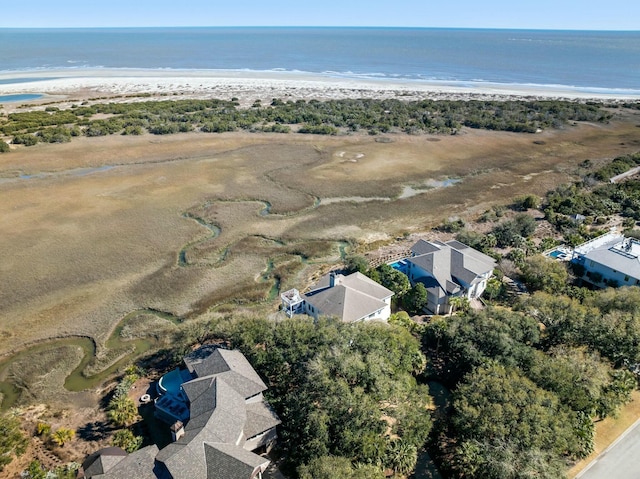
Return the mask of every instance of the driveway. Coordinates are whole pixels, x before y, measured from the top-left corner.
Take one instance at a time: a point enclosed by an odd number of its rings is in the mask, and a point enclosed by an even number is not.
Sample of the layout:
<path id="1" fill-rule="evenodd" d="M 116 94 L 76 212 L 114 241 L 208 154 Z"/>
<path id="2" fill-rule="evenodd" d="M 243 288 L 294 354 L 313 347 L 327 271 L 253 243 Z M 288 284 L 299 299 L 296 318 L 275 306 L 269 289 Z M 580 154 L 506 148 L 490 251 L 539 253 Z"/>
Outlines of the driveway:
<path id="1" fill-rule="evenodd" d="M 638 479 L 640 476 L 640 462 L 638 458 L 640 455 L 640 420 L 638 420 L 615 442 L 588 465 L 581 473 L 576 476 L 576 479 Z"/>

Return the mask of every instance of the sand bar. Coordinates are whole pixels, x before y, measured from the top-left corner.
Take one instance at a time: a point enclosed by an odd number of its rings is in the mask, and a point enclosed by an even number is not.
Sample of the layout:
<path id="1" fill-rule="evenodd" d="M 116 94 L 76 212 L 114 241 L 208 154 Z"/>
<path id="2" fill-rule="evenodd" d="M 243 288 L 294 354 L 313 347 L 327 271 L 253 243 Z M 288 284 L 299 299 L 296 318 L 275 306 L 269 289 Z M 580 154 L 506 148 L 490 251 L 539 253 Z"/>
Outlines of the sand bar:
<path id="1" fill-rule="evenodd" d="M 86 98 L 104 95 L 108 96 L 133 95 L 145 93 L 154 96 L 180 95 L 186 98 L 226 98 L 237 97 L 243 105 L 256 99 L 269 100 L 273 98 L 319 100 L 351 98 L 401 98 L 406 100 L 423 99 L 488 99 L 505 100 L 518 98 L 537 99 L 600 100 L 635 101 L 640 99 L 640 90 L 622 90 L 618 91 L 574 88 L 561 86 L 502 84 L 481 82 L 416 81 L 397 79 L 379 79 L 340 77 L 299 72 L 270 71 L 176 70 L 115 69 L 68 69 L 64 70 L 45 70 L 0 72 L 0 95 L 38 93 L 58 97 Z"/>

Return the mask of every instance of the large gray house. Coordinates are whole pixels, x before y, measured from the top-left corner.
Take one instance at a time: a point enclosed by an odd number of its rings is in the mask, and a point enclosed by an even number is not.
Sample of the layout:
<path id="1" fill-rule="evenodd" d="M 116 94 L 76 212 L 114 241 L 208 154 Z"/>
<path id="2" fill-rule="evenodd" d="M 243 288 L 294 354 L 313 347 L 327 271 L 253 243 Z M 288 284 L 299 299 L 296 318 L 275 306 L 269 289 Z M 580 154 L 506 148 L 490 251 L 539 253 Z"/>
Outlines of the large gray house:
<path id="1" fill-rule="evenodd" d="M 640 241 L 633 238 L 625 238 L 622 234 L 608 233 L 575 247 L 571 261 L 584 267 L 583 279 L 598 287 L 613 286 L 640 286 Z"/>
<path id="2" fill-rule="evenodd" d="M 419 240 L 411 249 L 412 256 L 406 259 L 407 276 L 412 284 L 421 283 L 426 287 L 428 300 L 427 309 L 434 314 L 446 314 L 452 311 L 448 301 L 452 297 L 463 297 L 471 300 L 479 297 L 484 291 L 496 265 L 495 261 L 490 257 L 464 244 L 454 240 L 446 242 Z"/>
<path id="3" fill-rule="evenodd" d="M 155 446 L 146 447 L 129 455 L 114 454 L 113 447 L 107 452 L 99 451 L 85 461 L 85 477 L 95 479 L 259 479 L 271 461 L 255 452 L 267 452 L 276 440 L 276 427 L 281 421 L 264 401 L 262 394 L 267 387 L 241 352 L 213 346 L 205 346 L 184 357 L 185 369 L 177 369 L 163 376 L 158 384 L 159 398 L 155 401 L 156 416 L 170 427 L 174 442 L 160 450 Z"/>

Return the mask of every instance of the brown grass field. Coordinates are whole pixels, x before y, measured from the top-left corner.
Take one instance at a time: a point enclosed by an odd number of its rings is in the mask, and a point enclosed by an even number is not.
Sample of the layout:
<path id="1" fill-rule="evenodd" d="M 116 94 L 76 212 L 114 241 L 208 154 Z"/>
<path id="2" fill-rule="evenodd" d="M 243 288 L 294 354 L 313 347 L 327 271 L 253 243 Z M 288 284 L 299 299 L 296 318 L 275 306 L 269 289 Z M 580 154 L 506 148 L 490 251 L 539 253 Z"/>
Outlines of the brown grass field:
<path id="1" fill-rule="evenodd" d="M 192 318 L 215 306 L 260 301 L 265 314 L 277 309 L 278 299 L 268 299 L 277 275 L 285 287 L 304 287 L 314 273 L 340 260 L 340 246 L 348 242 L 364 250 L 407 232 L 422 232 L 452 216 L 473 218 L 495 203 L 506 203 L 522 193 L 543 194 L 557 184 L 577 178 L 579 162 L 609 158 L 640 150 L 640 115 L 620 110 L 611 124 L 581 124 L 534 135 L 463 129 L 460 135 L 444 136 L 390 134 L 388 143 L 363 134 L 333 137 L 240 133 L 211 134 L 195 133 L 161 136 L 79 138 L 65 144 L 20 148 L 0 156 L 0 281 L 0 355 L 6 356 L 34 342 L 73 335 L 94 337 L 99 351 L 120 320 L 132 311 L 150 309 L 167 312 L 183 318 Z M 429 190 L 409 198 L 398 199 L 405 186 L 423 187 L 427 181 L 453 177 L 463 180 L 452 187 Z M 319 206 L 319 199 L 343 199 Z M 356 197 L 374 198 L 370 201 L 355 201 Z"/>

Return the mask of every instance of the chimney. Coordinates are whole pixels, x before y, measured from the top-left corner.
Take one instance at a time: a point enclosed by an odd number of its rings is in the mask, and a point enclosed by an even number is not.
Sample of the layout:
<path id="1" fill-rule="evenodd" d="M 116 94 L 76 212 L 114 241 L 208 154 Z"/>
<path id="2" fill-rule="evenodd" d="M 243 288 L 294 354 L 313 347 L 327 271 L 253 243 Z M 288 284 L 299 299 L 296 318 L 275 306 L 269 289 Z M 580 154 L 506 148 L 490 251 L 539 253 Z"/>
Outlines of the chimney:
<path id="1" fill-rule="evenodd" d="M 172 439 L 173 443 L 174 442 L 180 439 L 185 434 L 184 427 L 182 422 L 178 420 L 173 424 L 170 428 Z"/>

